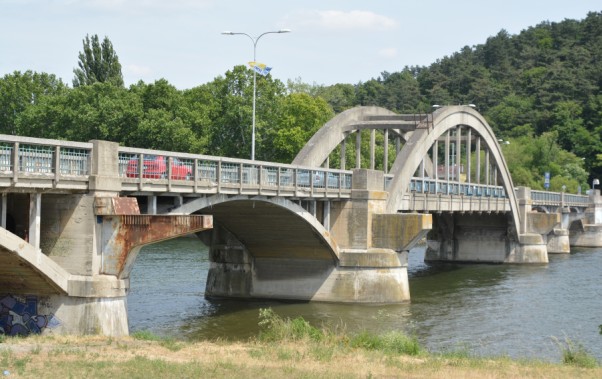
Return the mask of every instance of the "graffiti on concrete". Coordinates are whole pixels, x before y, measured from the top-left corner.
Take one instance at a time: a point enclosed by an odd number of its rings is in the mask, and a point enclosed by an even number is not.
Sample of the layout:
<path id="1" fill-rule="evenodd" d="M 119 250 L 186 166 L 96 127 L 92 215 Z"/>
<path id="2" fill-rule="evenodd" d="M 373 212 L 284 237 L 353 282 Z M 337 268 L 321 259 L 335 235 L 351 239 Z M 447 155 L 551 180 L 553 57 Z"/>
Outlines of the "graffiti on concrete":
<path id="1" fill-rule="evenodd" d="M 13 336 L 20 335 L 37 334 L 41 333 L 44 328 L 51 328 L 58 326 L 59 322 L 52 314 L 46 315 L 38 314 L 38 296 L 26 296 L 23 300 L 12 295 L 8 295 L 0 299 L 0 334 Z"/>

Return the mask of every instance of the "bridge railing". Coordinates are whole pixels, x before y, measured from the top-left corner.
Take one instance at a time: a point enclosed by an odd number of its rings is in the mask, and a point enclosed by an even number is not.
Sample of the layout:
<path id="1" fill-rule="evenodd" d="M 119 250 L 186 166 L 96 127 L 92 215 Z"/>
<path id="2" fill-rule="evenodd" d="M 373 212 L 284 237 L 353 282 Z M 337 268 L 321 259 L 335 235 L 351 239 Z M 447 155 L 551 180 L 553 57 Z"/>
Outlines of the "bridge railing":
<path id="1" fill-rule="evenodd" d="M 590 201 L 588 196 L 564 193 L 553 192 L 545 191 L 531 190 L 531 199 L 534 204 L 542 205 L 573 206 L 587 207 Z"/>
<path id="2" fill-rule="evenodd" d="M 119 147 L 119 175 L 127 181 L 142 182 L 151 179 L 174 181 L 181 183 L 199 183 L 220 188 L 254 188 L 279 190 L 287 188 L 297 190 L 330 192 L 339 191 L 350 192 L 352 172 L 343 170 L 313 168 L 265 162 L 210 156 L 132 148 Z"/>
<path id="3" fill-rule="evenodd" d="M 0 135 L 0 173 L 10 174 L 18 178 L 21 174 L 42 175 L 60 177 L 87 177 L 90 173 L 92 144 L 75 142 L 12 136 L 8 135 Z"/>
<path id="4" fill-rule="evenodd" d="M 409 187 L 410 192 L 415 193 L 421 193 L 449 195 L 457 195 L 470 196 L 485 197 L 508 198 L 504 187 L 500 186 L 490 186 L 478 184 L 451 182 L 419 177 L 415 177 L 411 179 Z M 393 176 L 387 175 L 385 178 L 385 188 L 388 188 L 389 183 Z"/>

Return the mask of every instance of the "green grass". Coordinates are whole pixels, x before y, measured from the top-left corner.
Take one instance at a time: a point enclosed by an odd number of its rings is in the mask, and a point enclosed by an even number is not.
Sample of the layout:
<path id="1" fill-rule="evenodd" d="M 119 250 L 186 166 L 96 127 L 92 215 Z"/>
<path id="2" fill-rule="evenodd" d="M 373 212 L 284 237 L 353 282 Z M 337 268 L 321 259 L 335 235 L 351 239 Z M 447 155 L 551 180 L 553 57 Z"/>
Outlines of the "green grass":
<path id="1" fill-rule="evenodd" d="M 131 336 L 135 339 L 145 341 L 157 341 L 162 346 L 166 348 L 171 351 L 178 351 L 182 349 L 185 345 L 184 343 L 178 341 L 173 338 L 163 338 L 147 330 L 142 330 L 144 331 L 140 331 L 134 332 Z"/>
<path id="2" fill-rule="evenodd" d="M 388 354 L 406 355 L 415 356 L 422 354 L 427 351 L 422 347 L 421 347 L 416 338 L 408 336 L 400 332 L 390 332 L 385 334 L 377 335 L 366 332 L 361 333 L 351 337 L 350 344 L 352 347 L 378 351 Z"/>
<path id="3" fill-rule="evenodd" d="M 162 338 L 147 330 L 140 330 L 142 331 L 137 331 L 131 334 L 131 337 L 138 340 L 149 341 L 160 341 L 161 339 Z"/>
<path id="4" fill-rule="evenodd" d="M 599 366 L 599 364 L 596 358 L 588 352 L 582 344 L 574 342 L 568 338 L 565 338 L 564 342 L 557 341 L 558 346 L 560 347 L 562 354 L 562 360 L 564 364 L 570 365 L 583 368 L 595 368 Z"/>

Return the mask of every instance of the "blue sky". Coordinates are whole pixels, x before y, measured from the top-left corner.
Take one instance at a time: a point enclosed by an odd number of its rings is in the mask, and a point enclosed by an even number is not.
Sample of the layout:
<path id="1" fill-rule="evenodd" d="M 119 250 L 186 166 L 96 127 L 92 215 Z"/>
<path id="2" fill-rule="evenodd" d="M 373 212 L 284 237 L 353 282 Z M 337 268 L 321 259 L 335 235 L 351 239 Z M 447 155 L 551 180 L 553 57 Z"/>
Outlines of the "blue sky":
<path id="1" fill-rule="evenodd" d="M 265 0 L 261 1 L 215 0 L 0 0 L 0 77 L 12 72 L 30 70 L 55 74 L 70 85 L 86 33 L 109 37 L 119 57 L 126 85 L 142 80 L 149 83 L 162 77 L 180 89 L 191 88 L 211 81 L 236 65 L 245 64 L 253 59 L 253 43 L 246 36 L 223 36 L 222 31 L 244 32 L 256 37 L 263 32 L 286 28 L 291 29 L 292 33 L 264 35 L 257 44 L 257 60 L 273 67 L 271 74 L 284 82 L 297 79 L 310 84 L 356 83 L 378 77 L 382 71 L 397 72 L 407 65 L 427 65 L 466 46 L 484 43 L 486 39 L 504 29 L 513 34 L 544 21 L 561 21 L 565 19 L 584 19 L 588 11 L 599 11 L 602 6 L 599 0 L 496 1 L 474 0 L 439 1 L 431 0 L 410 1 L 390 0 L 357 1 L 353 0 Z"/>

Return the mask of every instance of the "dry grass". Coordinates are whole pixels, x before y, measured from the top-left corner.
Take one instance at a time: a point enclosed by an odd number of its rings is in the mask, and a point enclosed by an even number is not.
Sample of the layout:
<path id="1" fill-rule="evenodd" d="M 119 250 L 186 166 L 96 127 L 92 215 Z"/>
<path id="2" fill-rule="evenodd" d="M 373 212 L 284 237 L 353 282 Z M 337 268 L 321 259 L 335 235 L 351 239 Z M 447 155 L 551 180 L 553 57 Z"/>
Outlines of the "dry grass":
<path id="1" fill-rule="evenodd" d="M 398 355 L 327 343 L 316 342 L 308 339 L 288 342 L 202 342 L 190 343 L 178 341 L 177 348 L 159 341 L 149 341 L 130 338 L 39 336 L 33 336 L 28 338 L 7 338 L 0 346 L 0 372 L 7 370 L 11 373 L 6 378 L 149 378 L 153 377 L 170 378 L 201 377 L 224 378 L 367 378 L 371 377 L 386 378 L 596 378 L 602 377 L 602 368 L 585 369 L 572 366 L 533 362 L 520 362 L 504 359 L 447 358 L 425 354 L 414 357 Z"/>

